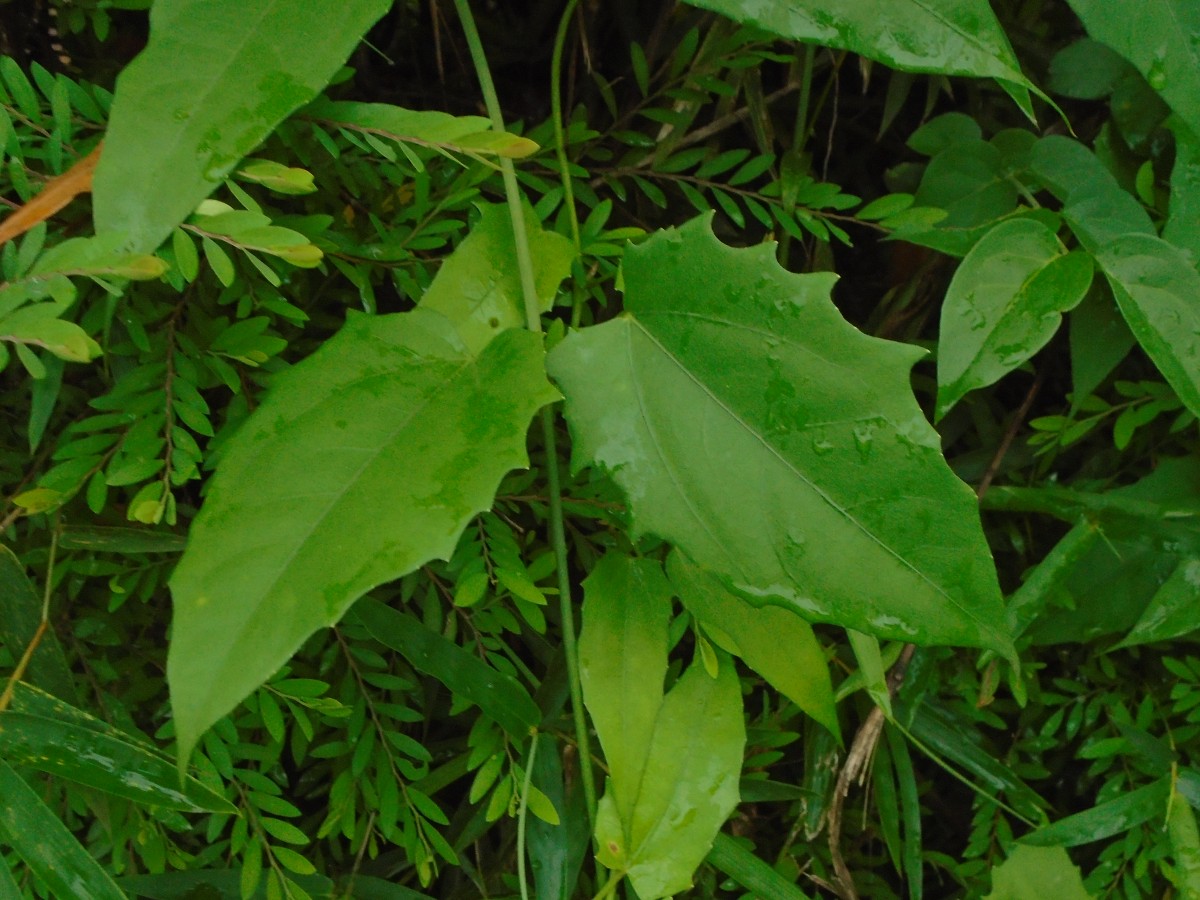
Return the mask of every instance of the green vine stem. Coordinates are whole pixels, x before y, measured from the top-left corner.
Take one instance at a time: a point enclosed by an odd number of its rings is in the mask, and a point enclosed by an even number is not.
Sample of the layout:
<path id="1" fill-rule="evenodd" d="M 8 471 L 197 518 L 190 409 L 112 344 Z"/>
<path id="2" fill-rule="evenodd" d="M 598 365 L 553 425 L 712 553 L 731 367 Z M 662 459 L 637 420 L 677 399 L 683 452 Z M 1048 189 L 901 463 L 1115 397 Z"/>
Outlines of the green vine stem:
<path id="1" fill-rule="evenodd" d="M 570 0 L 563 13 L 556 32 L 551 61 L 551 116 L 554 128 L 555 149 L 563 191 L 563 200 L 567 213 L 577 259 L 582 256 L 582 241 L 566 147 L 566 139 L 562 103 L 562 56 L 570 20 L 578 4 L 578 0 Z M 571 327 L 578 328 L 582 316 L 583 294 L 573 279 L 573 294 Z"/>
<path id="2" fill-rule="evenodd" d="M 525 854 L 526 842 L 526 826 L 528 811 L 528 799 L 532 781 L 532 775 L 536 757 L 538 741 L 538 733 L 535 728 L 530 735 L 530 745 L 527 757 L 518 813 L 517 828 L 517 870 L 520 892 L 522 900 L 529 900 L 526 876 Z"/>
<path id="3" fill-rule="evenodd" d="M 583 704 L 567 556 L 554 418 L 550 407 L 543 407 L 541 415 L 550 501 L 550 539 L 556 559 L 563 637 L 574 723 L 580 759 L 581 778 L 591 831 L 595 826 L 596 795 L 591 762 L 590 742 Z M 502 157 L 500 164 L 512 223 L 525 310 L 527 327 L 535 333 L 543 333 L 520 192 L 512 161 Z M 504 131 L 504 122 L 495 88 L 468 0 L 454 0 L 493 127 L 498 131 Z"/>

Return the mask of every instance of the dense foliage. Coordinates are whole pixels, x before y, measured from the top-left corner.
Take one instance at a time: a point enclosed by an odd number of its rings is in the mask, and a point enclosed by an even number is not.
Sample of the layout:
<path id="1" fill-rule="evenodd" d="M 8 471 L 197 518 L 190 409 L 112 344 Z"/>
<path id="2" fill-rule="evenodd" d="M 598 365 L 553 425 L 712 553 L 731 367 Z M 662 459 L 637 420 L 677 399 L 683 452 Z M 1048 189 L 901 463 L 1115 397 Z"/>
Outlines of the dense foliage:
<path id="1" fill-rule="evenodd" d="M 1200 9 L 1184 0 L 1121 4 L 934 0 L 609 2 L 368 0 L 0 0 L 0 460 L 0 900 L 25 897 L 763 897 L 1200 897 L 1200 651 L 1200 461 Z"/>

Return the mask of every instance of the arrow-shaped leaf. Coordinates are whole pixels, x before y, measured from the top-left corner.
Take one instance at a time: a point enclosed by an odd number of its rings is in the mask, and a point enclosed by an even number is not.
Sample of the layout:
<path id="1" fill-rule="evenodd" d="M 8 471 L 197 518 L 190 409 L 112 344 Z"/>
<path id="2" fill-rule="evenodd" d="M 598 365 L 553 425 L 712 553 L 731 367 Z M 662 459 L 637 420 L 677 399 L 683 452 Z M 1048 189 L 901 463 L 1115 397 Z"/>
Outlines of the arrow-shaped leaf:
<path id="1" fill-rule="evenodd" d="M 364 591 L 407 573 L 432 558 L 447 558 L 468 519 L 489 506 L 505 472 L 526 464 L 525 433 L 533 412 L 556 396 L 545 380 L 540 339 L 529 333 L 508 330 L 475 356 L 466 350 L 446 317 L 422 308 L 411 313 L 376 317 L 357 315 L 317 353 L 276 380 L 264 403 L 231 441 L 171 582 L 176 613 L 167 669 L 182 758 L 186 758 L 198 735 L 274 672 L 314 630 L 335 623 Z"/>
<path id="2" fill-rule="evenodd" d="M 952 474 L 941 455 L 939 440 L 912 397 L 907 372 L 922 351 L 864 336 L 847 324 L 829 301 L 832 275 L 792 275 L 777 265 L 770 245 L 738 250 L 720 244 L 704 219 L 657 235 L 628 253 L 625 264 L 626 316 L 569 336 L 549 355 L 550 370 L 565 392 L 577 464 L 590 460 L 610 471 L 629 497 L 635 527 L 671 541 L 745 597 L 786 605 L 812 621 L 832 622 L 888 638 L 990 647 L 1011 654 L 996 577 L 970 490 Z"/>

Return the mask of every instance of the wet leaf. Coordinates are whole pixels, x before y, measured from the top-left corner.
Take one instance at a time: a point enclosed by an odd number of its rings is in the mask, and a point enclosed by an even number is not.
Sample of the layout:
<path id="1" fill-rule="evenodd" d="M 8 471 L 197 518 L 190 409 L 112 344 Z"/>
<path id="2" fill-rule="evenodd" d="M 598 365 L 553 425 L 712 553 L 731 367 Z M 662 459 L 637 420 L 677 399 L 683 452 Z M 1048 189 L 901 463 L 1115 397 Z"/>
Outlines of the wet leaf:
<path id="1" fill-rule="evenodd" d="M 1170 801 L 1170 808 L 1168 818 L 1168 828 L 1175 865 L 1176 886 L 1181 890 L 1180 896 L 1186 898 L 1200 897 L 1200 838 L 1194 813 L 1186 800 L 1178 793 L 1173 792 Z"/>
<path id="2" fill-rule="evenodd" d="M 477 357 L 468 353 L 443 315 L 422 308 L 410 313 L 376 317 L 354 314 L 343 329 L 310 358 L 277 377 L 265 401 L 231 441 L 189 536 L 188 547 L 171 581 L 175 616 L 167 670 L 183 760 L 201 732 L 273 673 L 316 629 L 333 624 L 364 591 L 407 573 L 432 558 L 448 558 L 463 527 L 473 515 L 489 507 L 502 475 L 526 463 L 525 434 L 532 412 L 555 397 L 544 376 L 540 340 L 529 332 L 509 331 L 497 337 Z"/>
<path id="3" fill-rule="evenodd" d="M 850 51 L 900 70 L 996 78 L 1030 119 L 1034 119 L 1028 91 L 1041 94 L 1024 76 L 1005 34 L 985 0 L 846 0 L 832 5 L 821 0 L 687 0 L 694 5 L 720 12 L 738 21 L 750 23 L 788 39 L 811 42 Z"/>
<path id="4" fill-rule="evenodd" d="M 937 437 L 912 397 L 907 371 L 921 351 L 863 336 L 844 321 L 829 300 L 831 275 L 791 275 L 777 265 L 768 244 L 737 251 L 718 242 L 703 218 L 628 250 L 625 263 L 626 315 L 569 336 L 549 355 L 550 370 L 565 392 L 577 467 L 588 460 L 608 470 L 629 497 L 635 533 L 649 532 L 668 540 L 753 602 L 782 604 L 812 621 L 832 622 L 864 632 L 907 641 L 985 646 L 1010 655 L 995 570 L 980 527 L 974 495 L 946 466 Z"/>
<path id="5" fill-rule="evenodd" d="M 1142 615 L 1129 633 L 1117 646 L 1125 647 L 1178 637 L 1200 629 L 1200 623 L 1197 619 L 1196 610 L 1200 608 L 1200 557 L 1188 556 L 1179 560 L 1174 569 L 1154 594 Z"/>
<path id="6" fill-rule="evenodd" d="M 942 309 L 939 337 L 937 419 L 942 416 L 969 391 L 992 384 L 1031 357 L 1051 339 L 1059 326 L 1062 314 L 1081 302 L 1093 278 L 1092 258 L 1083 252 L 1068 253 L 1051 230 L 1035 220 L 1019 219 L 1001 223 L 986 234 L 967 255 L 952 279 Z"/>
<path id="7" fill-rule="evenodd" d="M 103 154 L 94 177 L 96 232 L 124 235 L 133 251 L 152 251 L 286 116 L 315 97 L 345 61 L 364 33 L 392 4 L 385 0 L 156 0 L 150 12 L 150 37 L 146 47 L 118 76 Z"/>
<path id="8" fill-rule="evenodd" d="M 1136 24 L 1132 14 L 1114 14 L 1114 7 L 1105 0 L 1067 0 L 1083 23 L 1091 37 L 1109 46 L 1135 66 L 1149 84 L 1196 133 L 1200 134 L 1200 46 L 1195 39 L 1200 32 L 1200 8 L 1188 0 L 1146 0 L 1136 6 Z"/>
<path id="9" fill-rule="evenodd" d="M 1200 294 L 1200 273 L 1179 249 L 1152 235 L 1129 234 L 1116 239 L 1097 252 L 1096 260 L 1108 280 L 1123 316 L 1137 340 L 1184 403 L 1195 413 L 1200 413 L 1200 312 L 1195 301 Z"/>
<path id="10" fill-rule="evenodd" d="M 125 900 L 125 895 L 36 793 L 8 763 L 0 758 L 0 795 L 5 799 L 0 805 L 0 841 L 13 849 L 29 868 L 50 890 L 55 897 L 86 897 L 90 900 Z"/>
<path id="11" fill-rule="evenodd" d="M 192 812 L 207 811 L 235 813 L 235 807 L 191 776 L 186 776 L 182 784 L 175 766 L 165 759 L 141 747 L 98 730 L 70 722 L 22 712 L 8 711 L 0 713 L 0 755 L 10 763 L 30 767 L 120 797 L 147 805 Z"/>

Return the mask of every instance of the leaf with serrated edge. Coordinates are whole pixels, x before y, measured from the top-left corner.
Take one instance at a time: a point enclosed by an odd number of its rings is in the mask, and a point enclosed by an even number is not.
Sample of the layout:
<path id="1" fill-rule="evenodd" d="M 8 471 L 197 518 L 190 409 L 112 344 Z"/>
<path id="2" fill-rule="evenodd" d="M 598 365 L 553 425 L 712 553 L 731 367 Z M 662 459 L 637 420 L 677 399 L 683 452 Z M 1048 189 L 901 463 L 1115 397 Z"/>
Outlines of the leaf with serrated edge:
<path id="1" fill-rule="evenodd" d="M 970 390 L 990 385 L 1036 354 L 1053 336 L 1061 323 L 1061 314 L 1075 307 L 1083 298 L 1093 278 L 1091 257 L 1083 253 L 1067 253 L 1051 230 L 1037 220 L 1019 219 L 1001 223 L 986 234 L 965 257 L 948 288 L 942 310 L 939 337 L 937 418 L 943 415 Z"/>
<path id="2" fill-rule="evenodd" d="M 863 336 L 845 322 L 830 302 L 831 274 L 788 274 L 774 259 L 772 245 L 736 250 L 717 241 L 706 217 L 661 233 L 628 252 L 625 262 L 626 315 L 567 337 L 548 357 L 550 371 L 564 392 L 577 466 L 590 461 L 609 470 L 628 496 L 636 532 L 651 532 L 673 543 L 748 599 L 785 605 L 812 621 L 832 622 L 888 638 L 919 642 L 982 646 L 1012 655 L 993 563 L 982 533 L 974 495 L 946 466 L 937 437 L 912 396 L 907 372 L 922 350 Z"/>
<path id="3" fill-rule="evenodd" d="M 374 586 L 395 579 L 433 558 L 447 558 L 468 519 L 490 506 L 499 481 L 508 470 L 527 464 L 524 435 L 533 412 L 556 397 L 544 377 L 540 338 L 514 329 L 497 336 L 477 357 L 465 352 L 450 323 L 438 313 L 419 309 L 410 313 L 376 317 L 353 314 L 342 331 L 302 364 L 277 377 L 263 404 L 230 442 L 172 580 L 175 616 L 167 669 L 182 759 L 186 759 L 199 734 L 271 675 L 318 628 L 334 624 L 355 599 Z"/>

